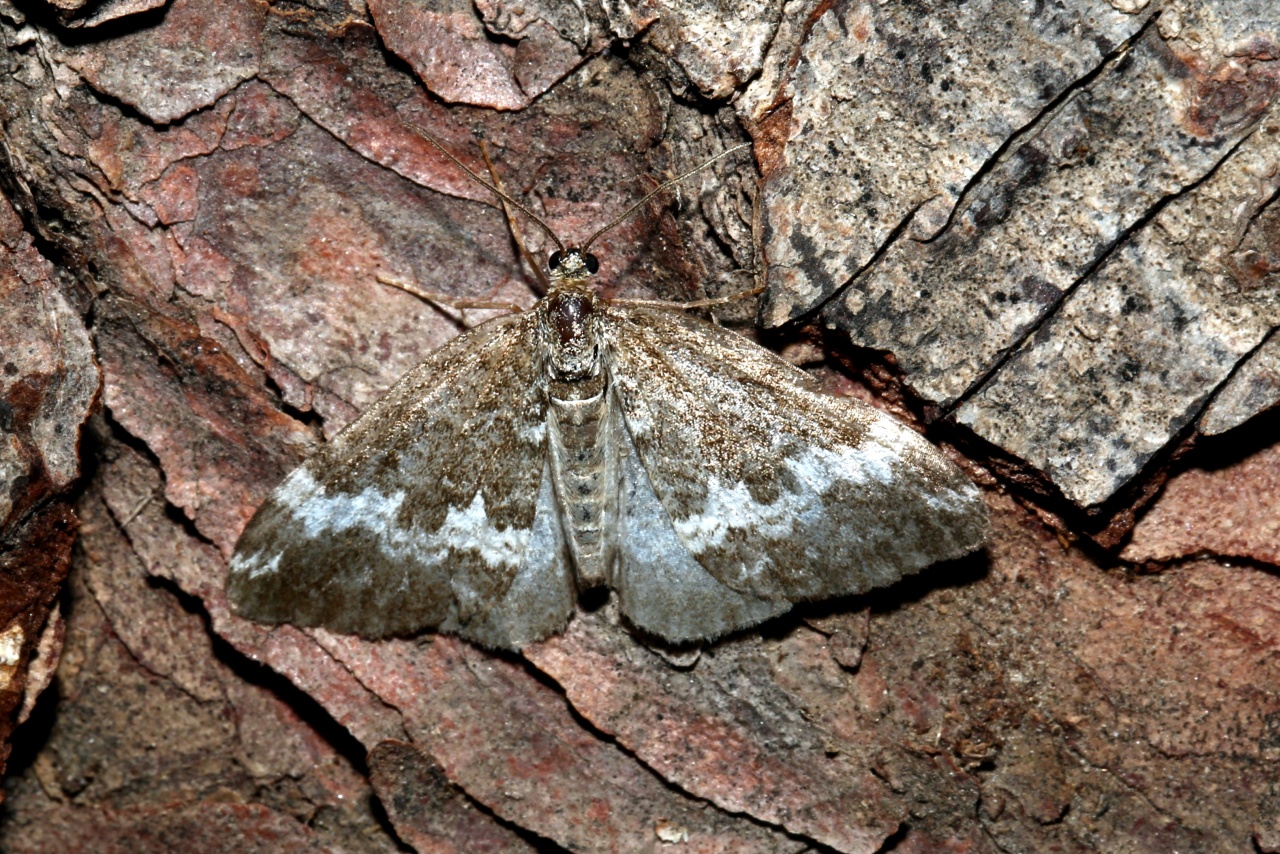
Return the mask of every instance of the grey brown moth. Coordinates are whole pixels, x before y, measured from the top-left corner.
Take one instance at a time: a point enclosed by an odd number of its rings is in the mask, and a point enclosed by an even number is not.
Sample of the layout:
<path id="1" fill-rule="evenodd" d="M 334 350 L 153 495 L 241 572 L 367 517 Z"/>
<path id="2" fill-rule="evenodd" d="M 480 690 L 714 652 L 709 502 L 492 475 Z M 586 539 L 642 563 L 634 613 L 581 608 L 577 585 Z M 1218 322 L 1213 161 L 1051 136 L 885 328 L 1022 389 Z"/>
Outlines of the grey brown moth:
<path id="1" fill-rule="evenodd" d="M 561 248 L 550 257 L 550 289 L 533 308 L 486 322 L 434 352 L 276 489 L 245 528 L 231 562 L 227 593 L 238 614 L 376 638 L 434 628 L 489 646 L 515 649 L 565 628 L 581 591 L 607 584 L 631 625 L 671 642 L 712 639 L 781 614 L 800 601 L 864 592 L 982 546 L 989 528 L 980 491 L 946 457 L 910 428 L 867 404 L 822 394 L 807 374 L 742 336 L 670 307 L 604 299 L 590 285 L 599 262 L 586 250 L 607 225 L 580 249 Z"/>

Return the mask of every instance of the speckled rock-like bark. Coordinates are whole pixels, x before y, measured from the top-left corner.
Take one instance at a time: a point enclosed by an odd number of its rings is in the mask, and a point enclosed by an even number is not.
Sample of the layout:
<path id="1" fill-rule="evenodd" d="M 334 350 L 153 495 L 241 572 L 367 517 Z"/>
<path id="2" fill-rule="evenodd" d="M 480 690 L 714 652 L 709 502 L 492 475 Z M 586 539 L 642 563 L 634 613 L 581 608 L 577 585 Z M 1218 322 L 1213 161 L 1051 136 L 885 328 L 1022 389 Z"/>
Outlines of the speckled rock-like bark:
<path id="1" fill-rule="evenodd" d="M 766 243 L 771 275 L 776 283 L 763 317 L 771 326 L 812 310 L 856 277 L 901 228 L 914 240 L 931 240 L 946 228 L 966 190 L 986 171 L 1008 142 L 1044 120 L 1044 112 L 1103 64 L 1108 56 L 1142 27 L 1143 19 L 1122 13 L 1106 2 L 1074 3 L 1049 16 L 1025 6 L 994 1 L 943 6 L 926 14 L 909 5 L 844 2 L 823 6 L 797 55 L 793 71 L 768 102 L 757 105 L 755 119 L 784 125 L 785 147 L 766 178 Z M 854 305 L 891 301 L 905 319 L 932 298 L 918 293 L 922 286 L 884 297 L 889 286 L 867 283 L 849 313 L 861 314 Z M 889 348 L 894 342 L 874 327 L 889 320 L 888 305 L 856 321 L 858 343 Z M 936 296 L 941 312 L 964 307 L 941 291 Z M 899 264 L 877 265 L 889 271 Z"/>
<path id="2" fill-rule="evenodd" d="M 1280 294 L 1239 265 L 1244 246 L 1266 240 L 1270 216 L 1255 219 L 1280 191 L 1280 136 L 1263 127 L 1242 142 L 1196 186 L 1166 203 L 1072 293 L 957 414 L 958 421 L 1045 471 L 1070 499 L 1085 506 L 1102 502 L 1138 473 L 1142 466 L 1186 428 L 1237 366 L 1280 322 Z"/>
<path id="3" fill-rule="evenodd" d="M 1199 431 L 1206 435 L 1217 435 L 1242 425 L 1255 416 L 1276 406 L 1280 401 L 1280 337 L 1273 333 L 1249 357 L 1238 364 L 1235 372 L 1221 388 L 1204 411 L 1197 426 Z"/>

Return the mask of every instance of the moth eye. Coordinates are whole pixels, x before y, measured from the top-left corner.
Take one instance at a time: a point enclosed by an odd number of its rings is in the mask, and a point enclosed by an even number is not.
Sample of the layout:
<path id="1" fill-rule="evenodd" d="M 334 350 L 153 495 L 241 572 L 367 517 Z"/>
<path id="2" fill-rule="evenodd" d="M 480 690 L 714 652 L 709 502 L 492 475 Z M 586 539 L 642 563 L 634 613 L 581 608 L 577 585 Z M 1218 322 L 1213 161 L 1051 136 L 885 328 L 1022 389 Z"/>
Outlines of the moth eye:
<path id="1" fill-rule="evenodd" d="M 562 253 L 557 250 L 552 253 L 549 257 L 548 263 L 551 270 L 555 270 L 559 267 L 562 260 Z"/>
<path id="2" fill-rule="evenodd" d="M 592 253 L 585 253 L 584 258 L 585 267 L 590 274 L 597 274 L 599 267 L 599 261 Z"/>

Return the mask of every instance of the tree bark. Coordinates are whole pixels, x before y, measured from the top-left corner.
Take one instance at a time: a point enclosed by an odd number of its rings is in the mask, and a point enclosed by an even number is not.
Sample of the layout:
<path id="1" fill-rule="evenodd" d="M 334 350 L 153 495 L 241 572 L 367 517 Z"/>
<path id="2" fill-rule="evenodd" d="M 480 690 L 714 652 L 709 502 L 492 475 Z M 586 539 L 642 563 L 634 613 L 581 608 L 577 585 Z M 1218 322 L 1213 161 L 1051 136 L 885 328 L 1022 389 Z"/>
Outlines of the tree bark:
<path id="1" fill-rule="evenodd" d="M 308 5 L 232 0 L 23 4 L 2 0 L 0 311 L 0 733 L 13 748 L 0 848 L 11 850 L 382 850 L 1015 851 L 1280 851 L 1280 519 L 1276 402 L 1280 395 L 1280 16 L 1268 1 L 883 4 L 820 0 L 605 4 L 374 1 Z M 646 646 L 602 609 L 580 611 L 566 632 L 516 654 L 494 654 L 442 634 L 379 642 L 236 619 L 222 594 L 227 562 L 244 523 L 282 477 L 432 350 L 487 313 L 433 306 L 377 281 L 389 276 L 450 297 L 531 304 L 538 296 L 495 200 L 422 137 L 421 127 L 483 175 L 482 143 L 505 187 L 570 241 L 585 238 L 661 181 L 746 140 L 755 155 L 723 158 L 601 239 L 601 290 L 609 296 L 691 299 L 769 288 L 716 314 L 806 367 L 834 393 L 861 396 L 917 424 L 987 489 L 995 533 L 987 551 L 862 597 L 810 605 L 681 659 Z M 552 248 L 537 228 L 523 226 L 535 258 Z"/>

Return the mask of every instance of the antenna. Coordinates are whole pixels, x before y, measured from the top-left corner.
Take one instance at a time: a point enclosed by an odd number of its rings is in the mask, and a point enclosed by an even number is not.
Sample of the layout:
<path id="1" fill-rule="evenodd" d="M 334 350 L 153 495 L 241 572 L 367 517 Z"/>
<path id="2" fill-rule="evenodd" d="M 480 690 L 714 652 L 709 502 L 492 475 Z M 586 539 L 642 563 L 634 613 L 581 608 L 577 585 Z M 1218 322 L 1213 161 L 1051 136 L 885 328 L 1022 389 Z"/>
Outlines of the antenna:
<path id="1" fill-rule="evenodd" d="M 660 185 L 613 220 L 590 236 L 580 249 L 584 254 L 595 240 L 627 219 L 633 213 L 657 195 L 723 158 L 742 149 L 750 147 L 751 143 L 743 143 L 726 150 L 712 157 L 690 170 Z"/>
<path id="2" fill-rule="evenodd" d="M 412 123 L 406 123 L 421 136 L 448 158 L 451 162 L 479 184 L 486 188 L 500 199 L 522 212 L 544 231 L 561 251 L 566 251 L 566 247 L 553 230 L 538 216 L 522 204 L 476 173 L 464 164 L 422 127 Z"/>
<path id="3" fill-rule="evenodd" d="M 443 154 L 456 166 L 471 178 L 499 198 L 524 214 L 547 234 L 561 252 L 567 251 L 567 247 L 550 227 L 540 217 L 496 186 L 478 175 L 451 153 L 427 131 L 417 124 L 407 123 L 415 131 Z M 589 237 L 579 250 L 584 253 L 597 239 L 623 222 L 654 197 L 718 161 L 745 148 L 749 148 L 752 143 L 742 143 L 713 156 L 690 170 L 661 184 Z"/>

